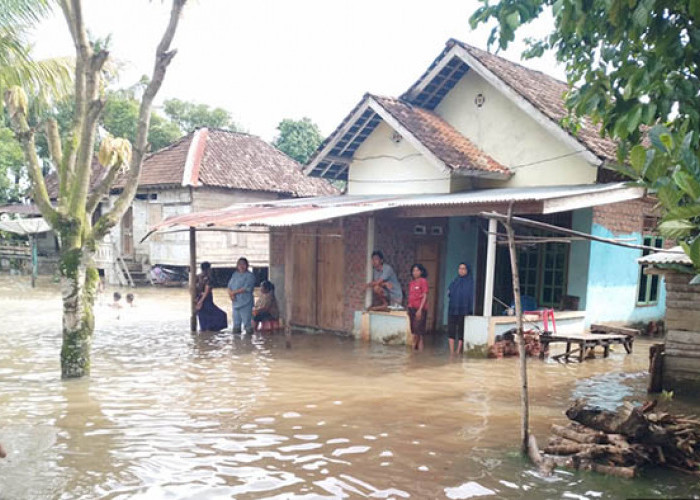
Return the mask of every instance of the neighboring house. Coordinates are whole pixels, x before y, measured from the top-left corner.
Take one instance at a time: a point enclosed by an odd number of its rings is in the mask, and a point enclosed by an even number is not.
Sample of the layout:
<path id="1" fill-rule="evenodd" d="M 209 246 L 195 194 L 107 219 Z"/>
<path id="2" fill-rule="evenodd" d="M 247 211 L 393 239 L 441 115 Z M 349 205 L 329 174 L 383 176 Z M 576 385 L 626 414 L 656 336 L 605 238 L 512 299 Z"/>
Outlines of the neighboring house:
<path id="1" fill-rule="evenodd" d="M 656 254 L 646 255 L 638 259 L 646 282 L 651 289 L 658 287 L 663 277 L 667 288 L 668 298 L 666 302 L 665 321 L 666 336 L 664 340 L 663 371 L 663 387 L 672 390 L 688 390 L 687 394 L 695 394 L 700 387 L 700 313 L 697 306 L 700 301 L 700 285 L 690 284 L 695 275 L 691 259 L 683 252 L 682 247 L 678 246 Z"/>
<path id="2" fill-rule="evenodd" d="M 506 213 L 511 206 L 513 213 L 599 236 L 616 237 L 641 243 L 652 241 L 656 218 L 653 200 L 645 199 L 643 190 L 625 185 L 608 166 L 616 160 L 616 143 L 602 138 L 594 124 L 584 119 L 576 136 L 560 125 L 567 114 L 563 97 L 568 85 L 549 76 L 451 39 L 446 47 L 414 85 L 399 98 L 366 95 L 321 146 L 304 170 L 310 176 L 348 182 L 346 194 L 312 201 L 277 202 L 266 207 L 240 207 L 167 221 L 162 227 L 267 227 L 271 229 L 271 273 L 289 321 L 294 325 L 389 339 L 400 337 L 405 325 L 404 313 L 362 313 L 369 300 L 364 285 L 371 275 L 370 252 L 380 248 L 406 288 L 412 262 L 422 262 L 430 272 L 429 325 L 435 329 L 446 323 L 447 289 L 460 261 L 470 262 L 476 281 L 476 316 L 466 319 L 470 344 L 491 343 L 495 335 L 514 325 L 514 318 L 499 316 L 512 301 L 511 272 L 507 249 L 496 242 L 497 226 L 479 215 L 486 211 Z M 663 315 L 665 294 L 662 281 L 655 289 L 640 286 L 640 274 L 634 259 L 642 252 L 588 241 L 519 245 L 522 293 L 533 297 L 539 306 L 558 309 L 558 330 L 581 330 L 591 322 L 629 322 L 654 320 Z M 533 238 L 549 235 L 518 227 L 518 235 Z"/>
<path id="3" fill-rule="evenodd" d="M 125 266 L 134 278 L 144 278 L 151 266 L 189 267 L 188 235 L 184 233 L 157 234 L 142 242 L 150 227 L 171 216 L 223 208 L 235 203 L 270 201 L 289 198 L 337 194 L 337 190 L 324 180 L 310 178 L 304 175 L 300 164 L 261 139 L 248 134 L 201 127 L 167 147 L 147 156 L 143 163 L 137 195 L 120 222 L 100 246 L 96 258 L 97 267 L 104 271 L 108 284 L 126 284 Z M 246 256 L 255 269 L 267 268 L 269 264 L 269 235 L 265 229 L 243 232 L 203 232 L 197 240 L 197 262 L 210 261 L 215 268 L 233 268 L 239 257 Z M 117 179 L 110 195 L 98 208 L 95 217 L 111 207 L 124 185 L 123 177 Z M 95 185 L 105 173 L 105 169 L 95 162 L 91 182 Z M 55 198 L 58 188 L 55 177 L 47 180 L 49 193 Z"/>

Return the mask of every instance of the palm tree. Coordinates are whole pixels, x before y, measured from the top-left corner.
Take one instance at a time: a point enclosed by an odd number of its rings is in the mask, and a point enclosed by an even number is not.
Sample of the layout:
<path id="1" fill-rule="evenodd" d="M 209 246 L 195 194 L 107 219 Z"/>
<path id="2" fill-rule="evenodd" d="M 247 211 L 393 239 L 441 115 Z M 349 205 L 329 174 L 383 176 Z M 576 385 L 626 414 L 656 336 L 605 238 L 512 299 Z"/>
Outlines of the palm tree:
<path id="1" fill-rule="evenodd" d="M 72 89 L 72 80 L 73 64 L 71 58 L 56 58 L 37 61 L 31 57 L 31 46 L 28 42 L 29 29 L 50 13 L 53 1 L 49 0 L 0 0 L 0 94 L 12 86 L 22 87 L 38 104 L 46 104 L 69 95 Z"/>

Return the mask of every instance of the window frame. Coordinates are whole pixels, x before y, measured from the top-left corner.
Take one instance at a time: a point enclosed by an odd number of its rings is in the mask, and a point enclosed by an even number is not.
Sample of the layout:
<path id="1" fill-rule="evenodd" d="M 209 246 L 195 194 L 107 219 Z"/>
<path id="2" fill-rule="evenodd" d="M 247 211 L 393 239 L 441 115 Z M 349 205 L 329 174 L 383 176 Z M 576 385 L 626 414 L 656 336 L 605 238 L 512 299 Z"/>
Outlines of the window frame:
<path id="1" fill-rule="evenodd" d="M 641 265 L 638 276 L 635 298 L 635 305 L 638 307 L 646 307 L 658 305 L 659 300 L 660 289 L 661 281 L 660 276 L 656 274 L 650 275 L 644 273 L 649 265 Z M 656 235 L 644 235 L 642 241 L 645 246 L 653 246 L 662 250 L 664 243 L 664 238 Z M 640 300 L 640 293 L 642 290 L 642 284 L 645 277 L 644 286 L 644 300 Z M 656 282 L 656 295 L 653 301 L 651 296 L 654 285 Z M 650 250 L 642 250 L 642 257 L 651 254 Z"/>

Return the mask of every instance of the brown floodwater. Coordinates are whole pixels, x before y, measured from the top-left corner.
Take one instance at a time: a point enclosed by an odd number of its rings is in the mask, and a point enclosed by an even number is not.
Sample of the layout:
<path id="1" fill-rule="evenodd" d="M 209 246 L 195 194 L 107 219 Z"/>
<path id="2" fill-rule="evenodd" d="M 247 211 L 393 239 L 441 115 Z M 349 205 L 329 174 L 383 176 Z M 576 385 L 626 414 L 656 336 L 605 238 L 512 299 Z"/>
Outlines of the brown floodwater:
<path id="1" fill-rule="evenodd" d="M 44 281 L 37 291 L 28 287 L 26 277 L 0 277 L 0 440 L 9 456 L 0 462 L 0 499 L 142 498 L 163 499 L 508 498 L 652 498 L 687 497 L 700 494 L 696 480 L 667 471 L 648 471 L 641 480 L 627 481 L 593 474 L 559 471 L 551 478 L 541 478 L 519 454 L 519 401 L 517 360 L 448 359 L 445 343 L 439 341 L 418 355 L 402 347 L 370 345 L 334 335 L 280 334 L 263 337 L 189 333 L 187 290 L 137 289 L 136 307 L 114 311 L 106 298 L 96 307 L 96 330 L 92 354 L 92 377 L 64 382 L 59 373 L 60 328 L 60 300 L 57 286 Z M 533 432 L 544 442 L 550 424 L 564 422 L 563 412 L 576 396 L 608 407 L 645 398 L 647 346 L 639 341 L 632 356 L 619 349 L 608 358 L 567 365 L 533 360 L 529 363 Z M 223 292 L 217 289 L 217 303 L 226 304 Z"/>

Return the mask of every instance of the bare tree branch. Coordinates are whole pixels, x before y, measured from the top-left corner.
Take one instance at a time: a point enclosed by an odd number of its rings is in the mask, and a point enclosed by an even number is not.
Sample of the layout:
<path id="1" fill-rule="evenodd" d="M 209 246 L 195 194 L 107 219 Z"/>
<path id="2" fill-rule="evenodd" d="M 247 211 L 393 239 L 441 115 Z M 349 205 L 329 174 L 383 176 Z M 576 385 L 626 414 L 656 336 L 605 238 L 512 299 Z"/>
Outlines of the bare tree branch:
<path id="1" fill-rule="evenodd" d="M 75 106 L 72 127 L 69 140 L 68 154 L 64 158 L 64 168 L 67 184 L 71 184 L 74 177 L 75 166 L 78 150 L 78 140 L 82 126 L 82 122 L 87 99 L 85 92 L 85 69 L 87 57 L 83 54 L 83 50 L 81 49 L 79 27 L 83 27 L 82 20 L 82 9 L 79 3 L 77 13 L 75 10 L 73 0 L 61 0 L 60 4 L 76 49 L 75 74 L 74 82 L 75 88 Z M 67 196 L 61 199 L 61 206 L 68 203 Z M 91 50 L 87 45 L 87 51 Z"/>
<path id="2" fill-rule="evenodd" d="M 103 178 L 95 187 L 89 195 L 86 205 L 86 213 L 88 216 L 92 214 L 102 199 L 104 197 L 108 195 L 111 187 L 119 172 L 123 165 L 117 162 L 111 167 Z"/>
<path id="3" fill-rule="evenodd" d="M 59 181 L 59 198 L 63 198 L 66 181 L 65 171 L 63 169 L 63 159 L 61 141 L 57 121 L 53 118 L 49 118 L 46 123 L 46 135 L 48 143 L 50 156 L 52 162 L 58 173 Z"/>
<path id="4" fill-rule="evenodd" d="M 29 126 L 24 112 L 20 110 L 13 110 L 9 113 L 16 136 L 22 147 L 33 187 L 33 198 L 41 213 L 45 220 L 54 228 L 58 218 L 58 213 L 52 206 L 48 194 L 44 178 L 36 151 L 34 132 Z"/>
<path id="5" fill-rule="evenodd" d="M 151 115 L 151 109 L 153 101 L 162 84 L 166 71 L 176 52 L 170 48 L 186 0 L 173 0 L 171 10 L 169 23 L 158 46 L 152 77 L 145 90 L 141 102 L 136 140 L 133 149 L 133 154 L 131 164 L 124 188 L 110 212 L 102 216 L 95 226 L 93 233 L 94 240 L 98 240 L 105 236 L 109 230 L 120 220 L 124 213 L 132 202 L 137 190 L 143 161 L 146 152 L 147 138 Z"/>
<path id="6" fill-rule="evenodd" d="M 106 103 L 100 96 L 101 70 L 109 55 L 107 51 L 102 50 L 91 55 L 85 69 L 86 86 L 85 91 L 87 108 L 82 121 L 82 127 L 80 135 L 80 145 L 77 155 L 75 170 L 75 180 L 70 197 L 69 211 L 73 214 L 79 214 L 85 207 L 89 189 L 97 126 L 99 117 Z"/>

